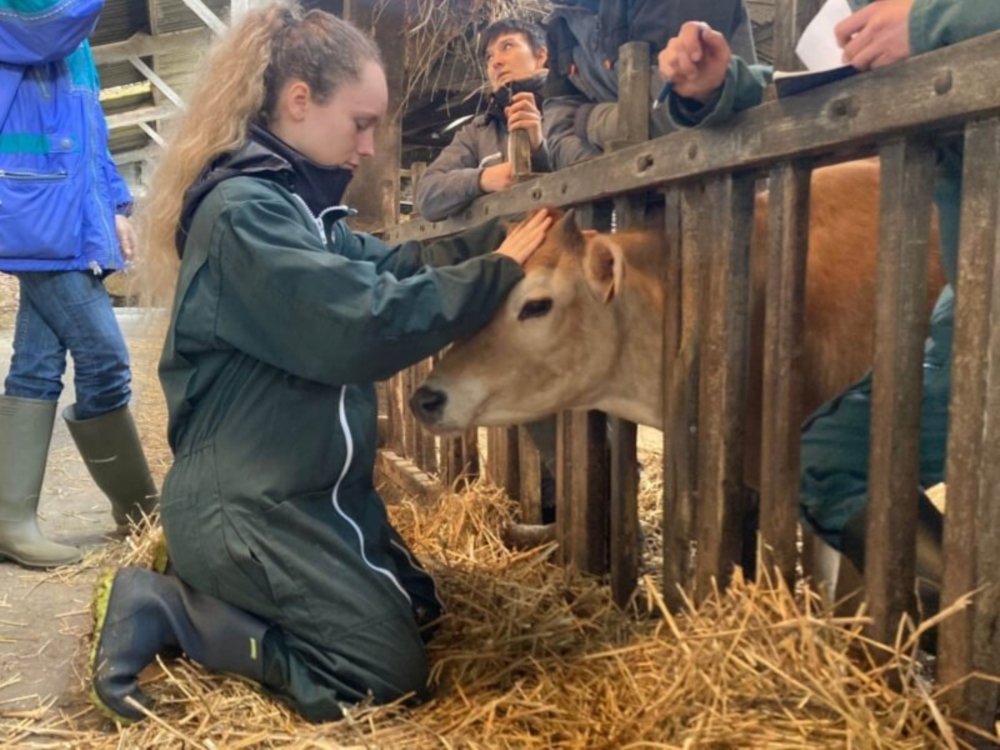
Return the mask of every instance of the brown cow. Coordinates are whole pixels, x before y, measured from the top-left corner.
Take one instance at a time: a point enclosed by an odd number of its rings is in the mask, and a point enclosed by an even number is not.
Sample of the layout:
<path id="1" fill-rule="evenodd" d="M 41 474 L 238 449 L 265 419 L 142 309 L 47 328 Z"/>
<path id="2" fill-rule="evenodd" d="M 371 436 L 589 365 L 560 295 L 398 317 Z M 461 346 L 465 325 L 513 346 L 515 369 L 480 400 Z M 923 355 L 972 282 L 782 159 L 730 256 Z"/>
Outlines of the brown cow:
<path id="1" fill-rule="evenodd" d="M 472 425 L 488 426 L 521 424 L 566 409 L 594 409 L 662 429 L 662 317 L 664 302 L 661 280 L 667 240 L 660 229 L 609 234 L 581 233 L 570 211 L 560 219 L 526 267 L 526 277 L 513 290 L 493 321 L 470 340 L 454 345 L 413 396 L 410 403 L 418 418 L 434 433 L 462 432 Z M 804 416 L 863 375 L 873 360 L 876 266 L 878 240 L 879 166 L 875 159 L 816 169 L 812 178 L 803 365 L 804 382 L 802 412 Z M 746 425 L 748 483 L 756 485 L 759 447 L 764 293 L 767 238 L 768 195 L 762 192 L 757 199 L 754 228 L 750 376 Z M 928 310 L 944 284 L 934 230 Z"/>

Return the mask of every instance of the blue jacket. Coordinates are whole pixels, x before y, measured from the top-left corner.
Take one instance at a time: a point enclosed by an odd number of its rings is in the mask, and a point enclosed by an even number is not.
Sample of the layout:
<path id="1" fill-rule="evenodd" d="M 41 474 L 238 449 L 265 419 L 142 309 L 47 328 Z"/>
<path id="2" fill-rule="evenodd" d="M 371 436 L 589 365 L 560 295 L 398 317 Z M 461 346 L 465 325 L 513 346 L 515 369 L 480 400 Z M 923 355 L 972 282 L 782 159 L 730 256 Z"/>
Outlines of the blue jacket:
<path id="1" fill-rule="evenodd" d="M 115 213 L 129 212 L 133 199 L 108 152 L 108 131 L 99 100 L 100 85 L 87 38 L 95 26 L 104 0 L 0 0 L 0 272 L 86 270 L 102 274 L 124 266 L 115 226 Z"/>

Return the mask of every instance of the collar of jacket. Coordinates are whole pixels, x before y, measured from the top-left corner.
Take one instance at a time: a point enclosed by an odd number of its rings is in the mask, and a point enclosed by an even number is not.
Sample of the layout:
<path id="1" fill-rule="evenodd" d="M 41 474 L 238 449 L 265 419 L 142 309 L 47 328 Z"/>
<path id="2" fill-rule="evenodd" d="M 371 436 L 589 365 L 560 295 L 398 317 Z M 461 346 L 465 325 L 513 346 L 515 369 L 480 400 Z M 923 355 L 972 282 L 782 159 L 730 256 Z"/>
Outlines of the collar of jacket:
<path id="1" fill-rule="evenodd" d="M 353 211 L 340 203 L 353 175 L 352 171 L 339 167 L 324 167 L 312 161 L 261 126 L 251 125 L 248 139 L 234 151 L 227 152 L 214 159 L 186 192 L 175 243 L 179 257 L 183 257 L 183 249 L 196 208 L 212 189 L 227 179 L 244 175 L 267 176 L 279 182 L 296 194 L 319 221 L 322 216 L 341 218 L 351 215 Z"/>
<path id="2" fill-rule="evenodd" d="M 534 94 L 536 105 L 541 111 L 542 105 L 542 89 L 548 74 L 543 72 L 530 78 L 509 82 L 495 92 L 491 93 L 488 99 L 483 124 L 488 125 L 495 120 L 506 127 L 506 117 L 504 113 L 505 108 L 509 106 L 514 95 L 523 92 L 528 92 Z"/>

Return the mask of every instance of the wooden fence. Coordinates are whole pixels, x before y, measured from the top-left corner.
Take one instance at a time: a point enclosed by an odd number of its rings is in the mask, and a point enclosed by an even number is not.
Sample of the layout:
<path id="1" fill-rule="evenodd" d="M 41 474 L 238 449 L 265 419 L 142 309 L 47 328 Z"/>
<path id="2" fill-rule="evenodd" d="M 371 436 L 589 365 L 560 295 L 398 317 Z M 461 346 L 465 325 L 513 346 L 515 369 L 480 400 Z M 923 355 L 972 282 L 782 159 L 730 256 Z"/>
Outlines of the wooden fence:
<path id="1" fill-rule="evenodd" d="M 385 231 L 388 241 L 442 237 L 494 217 L 547 205 L 576 206 L 583 227 L 607 228 L 612 205 L 619 230 L 643 221 L 647 190 L 663 192 L 668 236 L 664 326 L 664 577 L 667 602 L 680 607 L 679 587 L 703 598 L 714 580 L 724 584 L 741 558 L 748 501 L 743 479 L 742 419 L 748 357 L 749 254 L 756 178 L 770 177 L 771 200 L 759 529 L 767 565 L 791 580 L 795 574 L 799 479 L 799 367 L 811 170 L 815 166 L 877 153 L 882 163 L 882 182 L 866 590 L 874 638 L 892 642 L 903 614 L 914 612 L 916 504 L 908 501 L 918 484 L 918 439 L 923 337 L 926 329 L 927 262 L 936 143 L 947 136 L 964 139 L 965 158 L 950 434 L 942 607 L 977 589 L 974 604 L 940 624 L 940 684 L 950 684 L 975 671 L 1000 675 L 1000 588 L 1000 347 L 1000 234 L 1000 87 L 1000 35 L 995 33 L 793 98 L 761 104 L 724 126 L 679 132 L 647 141 L 649 50 L 631 43 L 621 51 L 622 142 L 611 154 L 482 198 L 459 216 L 439 223 L 416 218 Z M 558 538 L 564 561 L 586 572 L 608 576 L 619 602 L 632 592 L 638 569 L 636 425 L 592 412 L 562 414 L 558 421 Z M 404 398 L 429 368 L 424 362 L 389 385 L 389 447 L 447 484 L 480 468 L 474 436 L 437 445 L 422 435 L 404 409 Z M 526 501 L 526 519 L 537 520 L 538 460 L 522 432 L 492 429 L 486 470 L 497 483 Z M 991 728 L 999 697 L 995 683 L 971 679 L 947 693 L 954 714 L 982 728 Z"/>

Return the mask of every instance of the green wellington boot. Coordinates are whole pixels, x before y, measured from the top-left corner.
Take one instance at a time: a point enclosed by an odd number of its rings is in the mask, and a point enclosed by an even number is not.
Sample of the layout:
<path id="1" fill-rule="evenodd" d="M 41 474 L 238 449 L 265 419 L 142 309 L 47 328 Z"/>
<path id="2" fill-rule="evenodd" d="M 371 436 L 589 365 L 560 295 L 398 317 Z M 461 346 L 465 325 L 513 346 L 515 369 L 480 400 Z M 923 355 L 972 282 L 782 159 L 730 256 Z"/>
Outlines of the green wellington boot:
<path id="1" fill-rule="evenodd" d="M 127 406 L 89 420 L 75 420 L 74 405 L 63 410 L 63 417 L 93 479 L 112 504 L 113 516 L 120 533 L 128 533 L 131 524 L 138 524 L 157 507 L 158 497 L 130 410 Z"/>
<path id="2" fill-rule="evenodd" d="M 9 558 L 27 567 L 47 568 L 76 563 L 81 560 L 81 552 L 74 547 L 55 543 L 43 538 L 38 525 L 37 512 L 57 406 L 56 402 L 0 396 L 0 559 Z"/>

